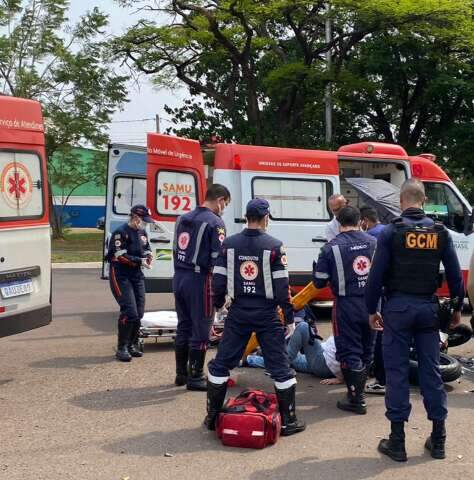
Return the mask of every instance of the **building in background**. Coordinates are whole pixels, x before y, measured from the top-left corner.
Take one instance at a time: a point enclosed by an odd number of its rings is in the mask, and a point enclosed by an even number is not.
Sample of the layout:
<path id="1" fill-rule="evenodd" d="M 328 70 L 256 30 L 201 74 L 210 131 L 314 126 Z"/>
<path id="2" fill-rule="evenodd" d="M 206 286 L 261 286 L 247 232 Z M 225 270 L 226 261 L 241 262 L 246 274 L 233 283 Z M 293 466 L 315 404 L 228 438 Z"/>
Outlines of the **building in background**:
<path id="1" fill-rule="evenodd" d="M 65 187 L 55 184 L 54 175 L 52 175 L 52 187 L 54 208 L 58 215 L 62 210 L 63 218 L 63 222 L 65 226 L 75 228 L 96 227 L 98 218 L 105 216 L 105 195 L 106 191 L 105 182 L 99 181 L 77 182 L 78 186 L 74 184 Z M 91 149 L 81 148 L 73 148 L 77 170 L 87 170 L 90 166 L 91 162 L 98 153 L 102 153 Z M 60 162 L 59 158 L 55 158 L 53 161 L 56 167 Z M 61 174 L 56 176 L 60 178 Z"/>

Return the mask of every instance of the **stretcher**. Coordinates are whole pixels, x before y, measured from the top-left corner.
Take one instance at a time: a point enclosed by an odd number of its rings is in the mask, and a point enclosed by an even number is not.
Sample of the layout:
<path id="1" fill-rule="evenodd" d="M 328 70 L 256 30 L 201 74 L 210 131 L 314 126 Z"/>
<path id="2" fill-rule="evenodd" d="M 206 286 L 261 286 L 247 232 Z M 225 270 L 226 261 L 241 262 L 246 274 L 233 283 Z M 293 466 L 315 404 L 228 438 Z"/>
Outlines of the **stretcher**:
<path id="1" fill-rule="evenodd" d="M 178 323 L 177 314 L 175 311 L 152 311 L 145 313 L 141 321 L 139 340 L 140 348 L 143 352 L 145 339 L 154 338 L 157 343 L 159 338 L 170 338 L 174 339 L 176 337 L 177 323 Z M 223 330 L 225 316 L 221 313 L 216 313 L 210 335 L 210 346 L 214 345 L 218 343 L 222 334 Z"/>

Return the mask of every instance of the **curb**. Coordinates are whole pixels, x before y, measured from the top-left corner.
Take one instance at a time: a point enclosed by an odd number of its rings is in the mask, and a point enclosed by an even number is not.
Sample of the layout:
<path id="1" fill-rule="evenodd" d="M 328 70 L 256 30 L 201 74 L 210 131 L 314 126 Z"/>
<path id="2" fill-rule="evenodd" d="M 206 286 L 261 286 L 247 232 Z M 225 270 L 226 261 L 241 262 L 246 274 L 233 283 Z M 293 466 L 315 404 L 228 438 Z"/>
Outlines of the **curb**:
<path id="1" fill-rule="evenodd" d="M 102 267 L 102 262 L 77 262 L 75 263 L 52 263 L 52 268 L 55 269 L 97 269 Z"/>

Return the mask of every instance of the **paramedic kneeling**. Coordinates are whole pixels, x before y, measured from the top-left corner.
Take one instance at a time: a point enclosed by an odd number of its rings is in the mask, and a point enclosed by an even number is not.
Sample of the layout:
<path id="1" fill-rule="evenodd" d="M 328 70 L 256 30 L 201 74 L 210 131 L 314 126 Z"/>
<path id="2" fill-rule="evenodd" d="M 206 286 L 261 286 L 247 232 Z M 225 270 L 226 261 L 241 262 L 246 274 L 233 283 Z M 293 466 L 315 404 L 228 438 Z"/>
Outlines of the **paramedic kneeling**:
<path id="1" fill-rule="evenodd" d="M 208 363 L 208 394 L 206 425 L 212 431 L 215 427 L 215 421 L 225 399 L 229 371 L 238 365 L 252 332 L 255 332 L 264 356 L 267 369 L 274 380 L 282 423 L 281 435 L 286 436 L 303 431 L 306 424 L 297 420 L 295 412 L 295 396 L 296 380 L 288 360 L 285 341 L 285 328 L 281 321 L 277 312 L 278 305 L 282 308 L 287 324 L 293 325 L 294 321 L 293 310 L 289 294 L 289 279 L 286 257 L 282 242 L 265 233 L 268 224 L 270 208 L 268 202 L 263 199 L 253 199 L 247 204 L 246 215 L 248 227 L 240 233 L 227 238 L 224 242 L 213 273 L 213 285 L 214 303 L 217 309 L 224 305 L 226 293 L 232 301 L 225 323 L 222 341 L 219 345 L 216 358 Z"/>
<path id="2" fill-rule="evenodd" d="M 364 398 L 364 390 L 367 377 L 367 367 L 372 360 L 375 336 L 369 325 L 369 317 L 365 304 L 364 295 L 367 278 L 371 265 L 371 260 L 376 244 L 375 238 L 359 230 L 360 212 L 356 207 L 346 206 L 339 212 L 340 232 L 333 240 L 323 246 L 317 262 L 313 266 L 313 282 L 317 288 L 323 288 L 329 282 L 335 298 L 333 310 L 333 329 L 336 346 L 336 358 L 341 364 L 342 373 L 347 386 L 347 399 L 338 401 L 337 408 L 359 414 L 366 414 L 367 408 Z"/>
<path id="3" fill-rule="evenodd" d="M 212 270 L 217 258 L 220 247 L 225 238 L 225 226 L 221 216 L 231 199 L 230 193 L 226 187 L 218 184 L 213 184 L 208 188 L 203 206 L 199 206 L 192 211 L 179 217 L 175 226 L 175 236 L 173 248 L 174 268 L 173 289 L 178 320 L 175 344 L 176 370 L 175 384 L 179 386 L 186 385 L 188 390 L 207 391 L 206 382 L 203 372 L 204 363 L 214 314 L 211 298 L 211 281 Z"/>
<path id="4" fill-rule="evenodd" d="M 114 231 L 110 238 L 106 260 L 110 262 L 109 278 L 111 291 L 120 307 L 120 314 L 118 322 L 118 337 L 116 357 L 120 361 L 129 362 L 134 357 L 141 357 L 143 354 L 138 347 L 140 323 L 144 313 L 145 303 L 145 286 L 142 268 L 151 268 L 152 254 L 147 235 L 144 229 L 145 223 L 153 223 L 150 211 L 145 205 L 136 205 L 131 209 L 129 222 L 124 224 Z"/>
<path id="5" fill-rule="evenodd" d="M 383 353 L 386 377 L 386 415 L 391 423 L 391 433 L 388 439 L 381 440 L 378 447 L 379 451 L 397 461 L 406 461 L 404 422 L 408 421 L 411 409 L 409 398 L 409 351 L 414 339 L 418 362 L 418 371 L 420 387 L 428 417 L 433 423 L 433 430 L 425 445 L 433 458 L 445 458 L 445 420 L 447 416 L 447 400 L 439 369 L 440 360 L 438 306 L 435 294 L 439 282 L 440 260 L 444 266 L 450 293 L 455 305 L 452 325 L 459 324 L 464 295 L 464 288 L 459 263 L 454 249 L 452 240 L 444 226 L 427 217 L 422 209 L 425 198 L 424 184 L 416 179 L 408 179 L 401 187 L 400 202 L 403 213 L 386 227 L 379 237 L 366 292 L 366 300 L 372 328 L 383 331 Z M 385 290 L 386 302 L 383 309 L 383 317 L 376 311 L 383 286 Z"/>

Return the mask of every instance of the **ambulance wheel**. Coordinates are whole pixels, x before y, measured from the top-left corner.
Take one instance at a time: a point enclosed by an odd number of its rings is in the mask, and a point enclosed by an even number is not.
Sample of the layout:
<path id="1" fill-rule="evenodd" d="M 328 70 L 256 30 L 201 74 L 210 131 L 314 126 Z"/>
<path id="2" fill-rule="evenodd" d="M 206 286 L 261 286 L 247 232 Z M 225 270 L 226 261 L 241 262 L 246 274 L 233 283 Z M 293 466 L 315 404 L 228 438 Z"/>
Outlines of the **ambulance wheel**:
<path id="1" fill-rule="evenodd" d="M 440 371 L 443 382 L 446 383 L 452 382 L 458 379 L 462 374 L 462 366 L 458 360 L 444 353 L 440 353 Z M 410 383 L 413 385 L 419 385 L 418 374 L 418 363 L 416 360 L 410 359 L 409 376 Z"/>
<path id="2" fill-rule="evenodd" d="M 448 331 L 448 347 L 453 347 L 461 345 L 467 342 L 472 338 L 473 332 L 472 328 L 465 324 L 461 324 L 453 328 Z"/>

